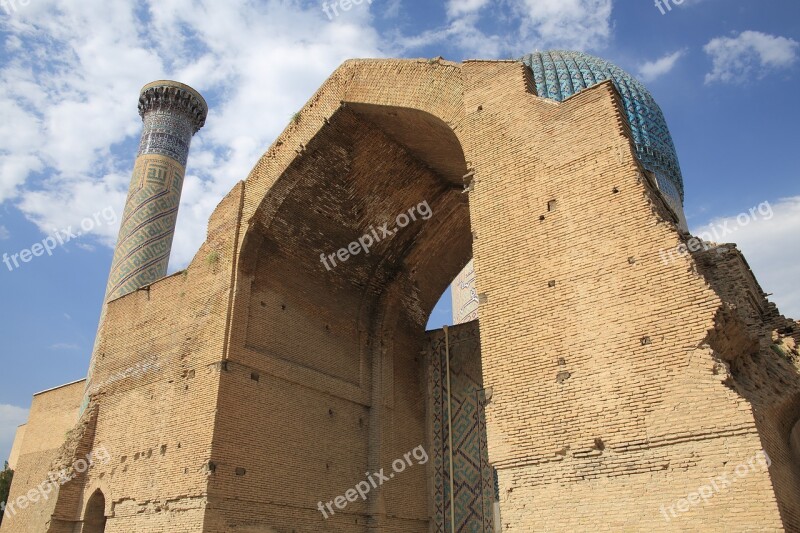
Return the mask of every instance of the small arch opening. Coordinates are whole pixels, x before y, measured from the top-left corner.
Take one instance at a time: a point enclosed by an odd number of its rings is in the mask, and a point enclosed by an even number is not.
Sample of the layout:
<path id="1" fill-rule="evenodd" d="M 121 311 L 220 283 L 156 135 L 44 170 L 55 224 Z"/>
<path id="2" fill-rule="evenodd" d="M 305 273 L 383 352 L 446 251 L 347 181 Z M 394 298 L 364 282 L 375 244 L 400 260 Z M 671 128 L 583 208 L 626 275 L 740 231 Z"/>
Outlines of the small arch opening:
<path id="1" fill-rule="evenodd" d="M 104 533 L 107 519 L 105 515 L 105 498 L 102 492 L 98 488 L 89 499 L 84 517 L 84 524 L 83 533 Z"/>

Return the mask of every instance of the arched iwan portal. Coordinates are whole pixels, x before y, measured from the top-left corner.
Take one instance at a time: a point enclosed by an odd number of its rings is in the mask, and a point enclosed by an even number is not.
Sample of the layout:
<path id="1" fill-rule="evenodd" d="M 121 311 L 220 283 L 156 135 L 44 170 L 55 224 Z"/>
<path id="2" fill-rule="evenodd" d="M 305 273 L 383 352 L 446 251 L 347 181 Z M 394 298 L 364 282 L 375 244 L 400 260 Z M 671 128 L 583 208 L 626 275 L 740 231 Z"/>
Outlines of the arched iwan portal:
<path id="1" fill-rule="evenodd" d="M 271 452 L 277 462 L 292 465 L 291 475 L 277 476 L 287 490 L 313 498 L 312 506 L 321 508 L 311 520 L 353 520 L 410 531 L 427 531 L 432 508 L 433 465 L 427 425 L 426 338 L 424 325 L 441 292 L 472 256 L 468 203 L 462 180 L 468 172 L 461 147 L 449 126 L 426 112 L 395 107 L 347 104 L 337 112 L 275 184 L 253 222 L 241 256 L 237 317 L 248 325 L 232 343 L 244 347 L 230 360 L 283 377 L 265 398 L 263 427 L 257 422 L 253 434 L 281 426 L 286 440 L 280 454 Z M 277 464 L 267 466 L 275 475 Z"/>

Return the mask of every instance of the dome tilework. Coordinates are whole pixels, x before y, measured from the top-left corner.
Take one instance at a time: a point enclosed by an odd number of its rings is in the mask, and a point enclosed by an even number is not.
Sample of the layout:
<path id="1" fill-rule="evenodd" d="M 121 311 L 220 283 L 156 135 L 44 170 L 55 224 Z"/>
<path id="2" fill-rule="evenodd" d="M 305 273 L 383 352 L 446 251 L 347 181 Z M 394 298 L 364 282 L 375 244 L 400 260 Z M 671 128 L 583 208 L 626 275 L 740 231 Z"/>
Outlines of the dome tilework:
<path id="1" fill-rule="evenodd" d="M 621 96 L 630 125 L 635 146 L 642 165 L 655 174 L 660 189 L 671 201 L 681 214 L 684 196 L 683 180 L 674 144 L 661 109 L 645 86 L 619 67 L 607 61 L 581 52 L 555 50 L 528 54 L 521 61 L 530 68 L 533 75 L 537 95 L 560 102 L 573 95 L 606 80 L 612 80 Z"/>

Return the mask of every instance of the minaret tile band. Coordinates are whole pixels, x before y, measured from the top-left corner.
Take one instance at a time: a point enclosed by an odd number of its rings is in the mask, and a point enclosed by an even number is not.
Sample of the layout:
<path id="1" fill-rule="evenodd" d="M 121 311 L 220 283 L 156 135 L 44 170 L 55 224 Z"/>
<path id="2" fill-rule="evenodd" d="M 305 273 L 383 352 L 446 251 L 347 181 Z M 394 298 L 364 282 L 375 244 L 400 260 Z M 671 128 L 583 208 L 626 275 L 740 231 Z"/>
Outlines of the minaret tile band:
<path id="1" fill-rule="evenodd" d="M 145 86 L 140 93 L 138 109 L 144 125 L 108 283 L 106 301 L 113 300 L 166 276 L 183 183 L 186 164 L 192 136 L 204 125 L 208 109 L 205 100 L 191 87 L 173 81 L 158 81 Z"/>

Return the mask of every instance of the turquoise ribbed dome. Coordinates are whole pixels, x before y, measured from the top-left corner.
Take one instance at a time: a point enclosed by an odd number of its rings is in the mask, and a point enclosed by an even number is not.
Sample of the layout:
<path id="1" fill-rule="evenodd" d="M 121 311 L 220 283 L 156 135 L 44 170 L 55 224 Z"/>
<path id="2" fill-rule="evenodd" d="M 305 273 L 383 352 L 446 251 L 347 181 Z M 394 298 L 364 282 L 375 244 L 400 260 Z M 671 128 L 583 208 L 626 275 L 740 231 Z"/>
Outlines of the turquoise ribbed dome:
<path id="1" fill-rule="evenodd" d="M 643 84 L 617 66 L 605 60 L 581 52 L 553 50 L 528 54 L 521 59 L 531 70 L 535 82 L 537 95 L 560 102 L 584 89 L 591 87 L 605 80 L 612 80 L 620 94 L 626 110 L 638 156 L 642 165 L 655 174 L 659 187 L 676 205 L 682 214 L 684 191 L 682 176 L 674 144 L 661 109 Z"/>

